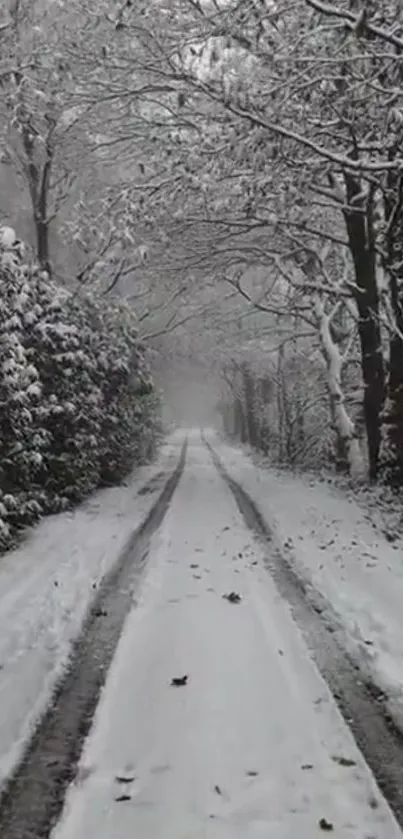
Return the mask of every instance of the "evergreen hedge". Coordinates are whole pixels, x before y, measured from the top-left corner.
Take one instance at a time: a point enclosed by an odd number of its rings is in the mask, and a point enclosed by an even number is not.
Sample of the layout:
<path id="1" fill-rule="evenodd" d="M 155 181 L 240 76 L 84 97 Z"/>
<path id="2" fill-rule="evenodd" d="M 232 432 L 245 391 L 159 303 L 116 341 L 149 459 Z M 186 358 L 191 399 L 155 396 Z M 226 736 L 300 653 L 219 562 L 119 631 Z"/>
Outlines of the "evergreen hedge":
<path id="1" fill-rule="evenodd" d="M 21 529 L 46 514 L 63 510 L 83 499 L 96 488 L 121 482 L 137 463 L 144 461 L 152 452 L 160 432 L 158 395 L 154 389 L 144 350 L 137 338 L 135 314 L 125 303 L 110 304 L 76 296 L 49 279 L 47 274 L 26 259 L 24 248 L 10 228 L 0 229 L 0 551 L 10 547 Z"/>

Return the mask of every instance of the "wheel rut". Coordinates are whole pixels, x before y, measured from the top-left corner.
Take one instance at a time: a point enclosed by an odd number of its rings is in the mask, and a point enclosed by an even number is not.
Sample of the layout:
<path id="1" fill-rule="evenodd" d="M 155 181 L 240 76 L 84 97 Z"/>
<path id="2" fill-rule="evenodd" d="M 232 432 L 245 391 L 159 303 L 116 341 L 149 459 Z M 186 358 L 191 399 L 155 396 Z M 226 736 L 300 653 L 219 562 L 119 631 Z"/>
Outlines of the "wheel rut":
<path id="1" fill-rule="evenodd" d="M 354 662 L 337 638 L 333 627 L 318 608 L 308 587 L 278 547 L 273 533 L 256 505 L 240 484 L 229 475 L 214 448 L 203 438 L 217 470 L 233 494 L 239 510 L 246 524 L 262 544 L 264 549 L 265 564 L 283 598 L 289 603 L 294 619 L 304 638 L 311 655 L 332 693 L 338 706 L 397 821 L 403 829 L 403 735 L 395 726 L 385 706 L 383 695 L 374 684 L 369 684 L 360 673 L 358 665 Z"/>
<path id="2" fill-rule="evenodd" d="M 166 482 L 155 503 L 144 521 L 133 533 L 115 565 L 102 581 L 85 621 L 81 632 L 73 647 L 68 667 L 54 694 L 52 701 L 39 723 L 20 764 L 1 792 L 0 801 L 0 839 L 47 839 L 62 809 L 67 786 L 74 779 L 84 740 L 89 731 L 95 710 L 128 613 L 135 603 L 135 594 L 147 561 L 150 539 L 162 522 L 184 469 L 187 445 L 185 440 L 177 466 Z"/>

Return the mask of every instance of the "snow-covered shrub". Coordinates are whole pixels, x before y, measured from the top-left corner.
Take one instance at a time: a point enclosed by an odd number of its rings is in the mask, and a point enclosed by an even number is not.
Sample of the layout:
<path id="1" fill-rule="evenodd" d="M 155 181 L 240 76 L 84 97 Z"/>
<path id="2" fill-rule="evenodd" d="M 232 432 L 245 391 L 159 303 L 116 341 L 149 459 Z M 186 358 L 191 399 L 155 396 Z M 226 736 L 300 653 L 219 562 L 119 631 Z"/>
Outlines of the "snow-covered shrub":
<path id="1" fill-rule="evenodd" d="M 8 227 L 5 236 L 0 238 L 0 455 L 0 490 L 10 499 L 14 499 L 15 503 L 3 505 L 1 515 L 8 524 L 13 524 L 21 507 L 22 518 L 26 519 L 25 508 L 27 502 L 35 500 L 34 493 L 31 499 L 27 488 L 34 485 L 37 471 L 41 464 L 43 447 L 47 446 L 45 436 L 37 420 L 38 399 L 41 391 L 38 370 L 31 361 L 24 342 L 25 334 L 24 314 L 34 305 L 25 268 L 22 264 L 22 250 L 9 245 L 11 234 Z M 7 541 L 6 532 L 3 528 L 2 542 Z"/>
<path id="2" fill-rule="evenodd" d="M 43 513 L 61 510 L 83 498 L 98 486 L 120 482 L 151 445 L 158 428 L 155 420 L 157 399 L 141 346 L 137 339 L 134 313 L 123 305 L 102 305 L 90 298 L 80 299 L 51 281 L 46 273 L 25 261 L 23 248 L 11 230 L 0 230 L 0 550 L 10 544 L 17 529 L 31 523 Z"/>
<path id="3" fill-rule="evenodd" d="M 141 400 L 142 390 L 153 386 L 148 380 L 148 372 L 143 355 L 138 344 L 132 311 L 122 302 L 106 308 L 98 307 L 97 311 L 93 313 L 97 318 L 99 344 L 97 349 L 98 369 L 97 367 L 98 384 L 105 408 L 100 419 L 101 424 L 100 469 L 100 480 L 103 485 L 109 485 L 120 481 L 131 469 L 135 461 L 139 461 L 138 450 L 142 429 L 142 416 Z M 114 340 L 112 345 L 110 335 L 114 335 Z"/>
<path id="4" fill-rule="evenodd" d="M 28 351 L 40 374 L 42 393 L 40 408 L 42 428 L 51 442 L 44 455 L 42 464 L 41 485 L 45 487 L 49 504 L 52 509 L 58 509 L 68 501 L 77 502 L 99 485 L 99 453 L 102 407 L 102 394 L 97 382 L 97 359 L 96 355 L 97 333 L 88 322 L 87 311 L 70 295 L 51 288 L 53 295 L 49 294 L 49 282 L 41 280 L 37 288 L 41 316 L 31 327 L 27 336 Z"/>

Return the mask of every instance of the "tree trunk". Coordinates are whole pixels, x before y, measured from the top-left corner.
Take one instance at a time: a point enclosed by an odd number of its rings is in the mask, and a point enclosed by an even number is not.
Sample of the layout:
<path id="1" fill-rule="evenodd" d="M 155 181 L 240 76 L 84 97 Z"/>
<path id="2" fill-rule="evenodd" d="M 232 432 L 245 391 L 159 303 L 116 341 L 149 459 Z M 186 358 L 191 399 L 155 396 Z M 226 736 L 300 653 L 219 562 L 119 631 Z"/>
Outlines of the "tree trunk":
<path id="1" fill-rule="evenodd" d="M 36 238 L 36 251 L 38 262 L 42 269 L 46 271 L 51 277 L 51 269 L 49 249 L 49 226 L 45 217 L 44 221 L 43 215 L 36 212 L 34 215 L 34 219 Z"/>
<path id="2" fill-rule="evenodd" d="M 244 405 L 240 397 L 238 395 L 235 400 L 236 431 L 236 436 L 238 436 L 243 444 L 248 441 L 247 424 L 245 413 Z"/>
<path id="3" fill-rule="evenodd" d="M 337 344 L 333 341 L 330 328 L 330 318 L 326 313 L 322 300 L 318 296 L 315 301 L 315 312 L 319 330 L 322 353 L 326 364 L 327 380 L 331 403 L 331 412 L 335 427 L 338 445 L 338 452 L 345 454 L 350 475 L 355 480 L 362 480 L 365 472 L 363 459 L 354 423 L 347 413 L 341 381 L 342 365 L 343 361 Z"/>
<path id="4" fill-rule="evenodd" d="M 389 278 L 390 307 L 393 320 L 393 331 L 389 346 L 389 368 L 387 380 L 387 397 L 383 417 L 385 429 L 385 442 L 382 453 L 382 466 L 387 480 L 394 486 L 403 486 L 403 179 L 401 174 L 390 172 L 387 179 L 387 188 L 385 192 L 386 246 L 384 269 Z M 390 152 L 390 158 L 394 157 L 398 150 L 394 147 Z"/>
<path id="5" fill-rule="evenodd" d="M 376 276 L 376 265 L 372 226 L 373 204 L 372 196 L 362 196 L 362 185 L 353 175 L 345 175 L 347 205 L 358 208 L 343 211 L 355 270 L 355 283 L 353 292 L 359 315 L 358 327 L 361 350 L 361 363 L 364 385 L 364 414 L 368 444 L 369 466 L 369 473 L 372 480 L 377 478 L 381 437 L 380 428 L 380 418 L 385 396 L 385 382 L 379 318 L 379 297 Z"/>
<path id="6" fill-rule="evenodd" d="M 51 276 L 51 269 L 49 247 L 49 231 L 48 208 L 48 201 L 50 178 L 52 162 L 52 147 L 49 139 L 46 147 L 47 157 L 42 169 L 39 188 L 34 213 L 36 231 L 37 247 L 37 255 L 39 263 L 44 270 Z"/>
<path id="7" fill-rule="evenodd" d="M 252 374 L 245 363 L 242 367 L 242 372 L 244 393 L 245 411 L 246 413 L 248 441 L 253 447 L 257 447 L 258 432 L 257 432 L 255 396 L 255 387 Z"/>
<path id="8" fill-rule="evenodd" d="M 273 397 L 273 385 L 272 381 L 268 375 L 265 375 L 260 378 L 259 385 L 259 390 L 261 407 L 259 425 L 259 447 L 264 454 L 267 455 L 269 448 L 269 429 L 267 417 L 267 409 Z"/>
<path id="9" fill-rule="evenodd" d="M 282 463 L 284 459 L 284 442 L 285 438 L 284 423 L 284 391 L 285 385 L 283 372 L 284 348 L 282 344 L 278 352 L 277 367 L 277 382 L 276 386 L 277 402 L 278 428 L 278 458 L 280 463 Z"/>
<path id="10" fill-rule="evenodd" d="M 54 122 L 49 130 L 44 143 L 46 156 L 44 162 L 40 163 L 36 161 L 36 152 L 35 135 L 30 126 L 30 120 L 28 115 L 22 131 L 22 138 L 26 159 L 26 170 L 29 190 L 31 201 L 36 240 L 36 254 L 40 266 L 51 275 L 51 268 L 49 248 L 49 232 L 48 203 L 53 156 L 53 148 L 52 139 L 55 126 Z"/>

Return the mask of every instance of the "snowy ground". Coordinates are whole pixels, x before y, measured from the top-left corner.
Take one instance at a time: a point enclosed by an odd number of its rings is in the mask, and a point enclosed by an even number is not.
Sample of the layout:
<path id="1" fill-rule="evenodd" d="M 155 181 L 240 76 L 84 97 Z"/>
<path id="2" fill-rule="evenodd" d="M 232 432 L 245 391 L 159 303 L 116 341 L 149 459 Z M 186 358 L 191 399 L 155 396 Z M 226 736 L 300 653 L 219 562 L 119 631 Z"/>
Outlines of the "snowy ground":
<path id="1" fill-rule="evenodd" d="M 261 551 L 244 525 L 231 494 L 213 467 L 208 453 L 193 437 L 188 452 L 187 467 L 159 533 L 154 539 L 138 606 L 129 616 L 83 754 L 77 777 L 68 794 L 64 813 L 52 839 L 132 839 L 313 839 L 331 831 L 340 839 L 395 839 L 402 836 L 327 688 L 308 655 L 297 628 L 262 563 Z M 231 604 L 221 596 L 234 590 L 242 596 L 240 604 Z M 171 686 L 171 678 L 188 675 L 188 683 L 181 687 Z M 351 764 L 340 766 L 340 757 Z"/>
<path id="2" fill-rule="evenodd" d="M 131 533 L 140 523 L 156 499 L 156 490 L 143 495 L 138 490 L 161 471 L 172 472 L 179 456 L 181 439 L 173 437 L 164 447 L 156 464 L 138 469 L 126 486 L 101 491 L 73 511 L 45 519 L 18 549 L 0 558 L 0 782 L 8 775 L 18 759 L 33 726 L 49 700 L 53 687 L 67 661 L 72 641 L 76 637 L 99 582 L 117 558 Z"/>
<path id="3" fill-rule="evenodd" d="M 354 499 L 351 492 L 348 497 L 340 490 L 308 477 L 298 477 L 272 469 L 257 467 L 242 449 L 225 444 L 216 436 L 210 436 L 211 441 L 228 471 L 243 487 L 256 503 L 268 523 L 273 529 L 285 555 L 298 571 L 325 600 L 321 605 L 338 628 L 344 642 L 366 673 L 388 694 L 390 711 L 403 730 L 403 634 L 402 630 L 403 596 L 403 549 L 400 540 L 389 543 L 375 521 Z"/>

